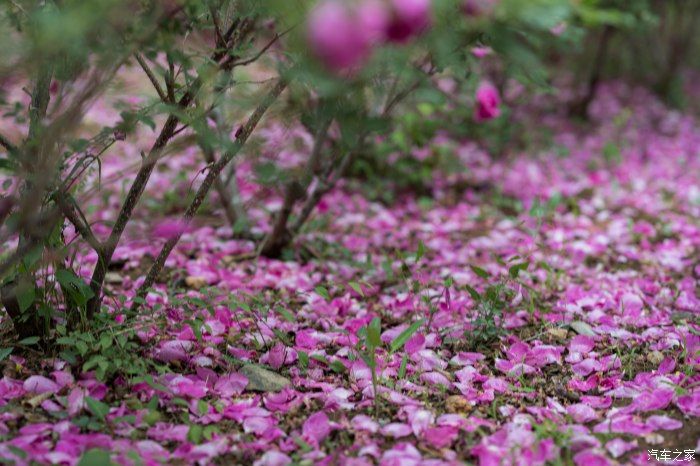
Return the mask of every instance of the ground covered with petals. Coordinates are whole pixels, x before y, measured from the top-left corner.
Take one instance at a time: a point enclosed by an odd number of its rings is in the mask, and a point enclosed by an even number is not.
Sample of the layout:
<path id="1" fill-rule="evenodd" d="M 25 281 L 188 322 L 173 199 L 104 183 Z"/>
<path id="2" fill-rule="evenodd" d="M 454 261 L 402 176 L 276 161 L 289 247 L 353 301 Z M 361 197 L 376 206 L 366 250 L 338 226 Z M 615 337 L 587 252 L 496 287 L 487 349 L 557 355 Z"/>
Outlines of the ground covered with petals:
<path id="1" fill-rule="evenodd" d="M 369 194 L 356 179 L 347 180 L 323 200 L 305 232 L 282 261 L 252 257 L 253 243 L 234 239 L 213 198 L 177 247 L 130 333 L 115 326 L 126 318 L 119 297 L 129 302 L 159 247 L 176 227 L 177 213 L 192 189 L 192 176 L 205 166 L 194 148 L 173 154 L 149 184 L 146 204 L 115 254 L 106 302 L 113 310 L 115 355 L 120 355 L 118 334 L 131 335 L 129 351 L 144 366 L 140 377 L 97 378 L 98 362 L 91 367 L 67 364 L 58 354 L 14 354 L 4 359 L 0 387 L 0 458 L 17 463 L 76 464 L 85 451 L 99 459 L 99 450 L 110 451 L 112 461 L 122 464 L 252 464 L 263 466 L 294 464 L 396 465 L 441 464 L 648 464 L 648 450 L 683 452 L 682 459 L 700 447 L 700 324 L 700 127 L 693 117 L 668 109 L 644 91 L 612 84 L 601 88 L 588 123 L 573 122 L 557 111 L 553 97 L 513 110 L 513 116 L 541 136 L 537 144 L 498 158 L 473 141 L 460 141 L 441 134 L 424 147 L 391 157 L 421 160 L 450 157 L 457 169 L 434 168 L 423 194 L 400 193 L 390 205 Z M 264 208 L 249 212 L 254 232 L 262 233 L 281 201 L 273 190 L 254 181 L 261 160 L 273 159 L 290 166 L 304 162 L 313 140 L 305 131 L 269 122 L 259 133 L 260 146 L 239 163 L 238 182 L 243 201 L 263 200 Z M 95 221 L 114 219 L 123 191 L 122 180 L 153 136 L 144 131 L 143 141 L 121 142 L 103 163 L 102 187 L 107 193 L 89 216 Z M 368 330 L 380 320 L 380 344 L 367 351 Z M 110 119 L 108 109 L 90 114 L 99 125 Z M 96 257 L 79 257 L 87 277 Z"/>

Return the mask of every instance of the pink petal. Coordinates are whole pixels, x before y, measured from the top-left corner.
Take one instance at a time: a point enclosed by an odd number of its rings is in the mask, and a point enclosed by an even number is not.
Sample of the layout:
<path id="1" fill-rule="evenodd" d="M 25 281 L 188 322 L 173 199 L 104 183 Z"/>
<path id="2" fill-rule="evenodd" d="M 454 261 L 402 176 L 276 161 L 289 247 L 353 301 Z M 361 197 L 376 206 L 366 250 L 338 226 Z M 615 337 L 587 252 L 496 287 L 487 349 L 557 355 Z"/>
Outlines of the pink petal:
<path id="1" fill-rule="evenodd" d="M 53 381 L 45 377 L 41 376 L 32 376 L 25 380 L 24 385 L 24 389 L 28 392 L 39 394 L 48 393 L 55 393 L 59 391 L 60 387 Z"/>
<path id="2" fill-rule="evenodd" d="M 303 425 L 302 430 L 304 438 L 313 442 L 317 445 L 320 443 L 331 433 L 332 429 L 327 416 L 324 412 L 317 412 L 308 418 Z"/>
<path id="3" fill-rule="evenodd" d="M 223 398 L 229 398 L 235 395 L 242 393 L 248 383 L 248 379 L 244 375 L 237 373 L 232 373 L 221 377 L 217 381 L 214 386 L 214 392 L 221 396 Z"/>
<path id="4" fill-rule="evenodd" d="M 456 438 L 459 431 L 456 427 L 446 426 L 441 426 L 439 427 L 432 427 L 428 429 L 423 433 L 423 437 L 427 443 L 434 447 L 439 449 L 448 447 Z"/>

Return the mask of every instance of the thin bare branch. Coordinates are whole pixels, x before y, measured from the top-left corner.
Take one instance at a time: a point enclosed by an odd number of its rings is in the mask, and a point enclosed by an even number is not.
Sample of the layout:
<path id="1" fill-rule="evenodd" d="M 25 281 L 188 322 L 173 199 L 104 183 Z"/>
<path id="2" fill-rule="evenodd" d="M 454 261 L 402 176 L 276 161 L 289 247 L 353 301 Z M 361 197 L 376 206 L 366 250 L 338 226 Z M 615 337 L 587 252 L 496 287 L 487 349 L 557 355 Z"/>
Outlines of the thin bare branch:
<path id="1" fill-rule="evenodd" d="M 318 180 L 302 207 L 298 217 L 289 229 L 292 238 L 297 235 L 320 200 L 322 196 L 334 188 L 340 178 L 344 175 L 354 158 L 355 152 L 348 152 L 343 157 L 337 169 L 333 174 L 328 176 L 325 180 Z"/>
<path id="2" fill-rule="evenodd" d="M 224 168 L 231 162 L 245 144 L 265 113 L 286 87 L 287 83 L 284 79 L 280 79 L 258 106 L 242 128 L 236 140 L 235 146 L 216 161 L 210 168 L 205 178 L 196 193 L 194 198 L 188 207 L 183 217 L 185 224 L 189 224 L 203 202 L 215 180 L 219 177 Z M 143 297 L 147 291 L 155 282 L 172 250 L 183 234 L 179 233 L 166 242 L 148 273 L 143 283 L 137 292 L 137 296 Z M 132 310 L 136 310 L 140 304 L 136 299 L 132 305 Z"/>
<path id="3" fill-rule="evenodd" d="M 170 102 L 169 96 L 162 88 L 157 78 L 148 64 L 142 56 L 138 52 L 134 52 L 134 56 L 137 61 L 150 81 L 157 93 L 160 99 L 165 102 Z"/>
<path id="4" fill-rule="evenodd" d="M 316 135 L 311 155 L 307 164 L 307 172 L 309 176 L 311 176 L 319 173 L 320 169 L 320 161 L 323 147 L 326 141 L 329 129 L 333 119 L 328 119 L 323 122 Z"/>
<path id="5" fill-rule="evenodd" d="M 216 190 L 228 221 L 233 229 L 238 222 L 239 218 L 232 201 L 232 196 L 227 187 L 223 182 L 220 177 L 218 177 L 214 182 L 214 187 Z M 214 151 L 200 141 L 200 149 L 201 147 L 206 163 L 212 165 L 216 160 Z"/>
<path id="6" fill-rule="evenodd" d="M 269 50 L 272 46 L 276 42 L 283 36 L 289 32 L 293 28 L 290 28 L 280 33 L 276 33 L 272 39 L 256 54 L 250 58 L 238 61 L 233 61 L 234 57 L 230 56 L 222 63 L 222 66 L 232 68 L 239 66 L 245 66 L 252 63 L 256 61 Z"/>
<path id="7" fill-rule="evenodd" d="M 97 252 L 99 257 L 102 253 L 103 246 L 94 234 L 89 224 L 84 220 L 84 216 L 77 214 L 76 206 L 71 203 L 65 194 L 59 192 L 56 196 L 56 201 L 65 217 L 72 223 L 77 231 L 90 246 Z"/>
<path id="8" fill-rule="evenodd" d="M 168 62 L 168 72 L 165 77 L 165 81 L 168 98 L 169 102 L 173 102 L 176 100 L 175 95 L 175 66 L 172 58 L 168 56 L 167 60 Z"/>
<path id="9" fill-rule="evenodd" d="M 216 44 L 218 48 L 224 48 L 226 45 L 226 41 L 223 36 L 222 31 L 220 20 L 218 13 L 213 4 L 210 4 L 209 7 L 210 14 L 212 18 L 212 21 L 214 25 L 216 40 Z"/>

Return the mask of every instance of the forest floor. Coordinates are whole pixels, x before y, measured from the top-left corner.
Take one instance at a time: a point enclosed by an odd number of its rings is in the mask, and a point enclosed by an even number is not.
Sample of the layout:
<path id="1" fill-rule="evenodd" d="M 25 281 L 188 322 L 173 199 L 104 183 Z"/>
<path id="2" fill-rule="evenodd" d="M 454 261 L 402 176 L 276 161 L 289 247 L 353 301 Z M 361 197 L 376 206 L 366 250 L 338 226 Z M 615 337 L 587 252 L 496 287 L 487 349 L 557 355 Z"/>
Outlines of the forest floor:
<path id="1" fill-rule="evenodd" d="M 396 157 L 426 160 L 448 157 L 462 168 L 447 172 L 436 162 L 421 195 L 401 192 L 389 203 L 351 179 L 324 197 L 309 226 L 282 260 L 249 257 L 254 244 L 234 239 L 213 198 L 173 253 L 143 313 L 123 328 L 117 323 L 125 319 L 120 298 L 129 300 L 167 235 L 167 227 L 191 196 L 193 175 L 205 166 L 194 147 L 172 154 L 150 181 L 145 201 L 115 255 L 107 290 L 112 319 L 98 335 L 73 335 L 49 355 L 18 347 L 0 363 L 0 462 L 74 464 L 110 464 L 103 451 L 119 464 L 253 464 L 432 465 L 643 464 L 666 459 L 692 464 L 700 442 L 700 126 L 693 117 L 664 107 L 646 92 L 613 85 L 602 87 L 587 124 L 573 122 L 559 112 L 516 109 L 513 118 L 537 120 L 546 143 L 500 158 L 490 157 L 477 143 L 438 136 L 429 145 Z M 255 232 L 263 232 L 281 201 L 274 190 L 255 182 L 256 164 L 267 159 L 293 166 L 310 150 L 310 136 L 301 129 L 269 121 L 259 133 L 258 154 L 241 159 L 236 177 Z M 144 131 L 143 140 L 119 142 L 102 164 L 102 195 L 88 213 L 98 235 L 105 235 L 123 196 L 125 177 L 153 136 Z M 86 253 L 75 258 L 87 277 L 96 257 Z M 107 106 L 90 114 L 96 125 L 108 124 Z M 138 374 L 120 375 L 119 367 Z"/>

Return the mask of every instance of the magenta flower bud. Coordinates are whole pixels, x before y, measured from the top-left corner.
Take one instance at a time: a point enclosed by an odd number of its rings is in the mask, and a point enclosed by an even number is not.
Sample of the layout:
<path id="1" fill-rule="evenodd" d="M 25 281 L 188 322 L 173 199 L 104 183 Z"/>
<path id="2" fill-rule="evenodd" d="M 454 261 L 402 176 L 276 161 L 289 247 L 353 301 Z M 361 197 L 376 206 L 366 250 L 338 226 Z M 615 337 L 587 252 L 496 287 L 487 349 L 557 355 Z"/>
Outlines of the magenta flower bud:
<path id="1" fill-rule="evenodd" d="M 560 36 L 566 31 L 567 27 L 567 23 L 565 22 L 561 22 L 555 26 L 550 29 L 551 33 L 556 36 Z"/>
<path id="2" fill-rule="evenodd" d="M 484 81 L 478 86 L 476 93 L 476 104 L 474 117 L 477 122 L 481 122 L 493 119 L 500 115 L 500 98 L 498 90 L 489 82 Z"/>
<path id="3" fill-rule="evenodd" d="M 385 2 L 378 0 L 364 0 L 358 7 L 357 12 L 358 26 L 365 34 L 370 43 L 374 44 L 382 42 L 386 39 L 386 33 L 390 19 L 390 13 Z"/>
<path id="4" fill-rule="evenodd" d="M 485 15 L 490 14 L 493 10 L 498 0 L 463 0 L 462 7 L 462 11 L 467 15 L 476 17 Z"/>
<path id="5" fill-rule="evenodd" d="M 430 25 L 431 19 L 431 0 L 390 0 L 391 6 L 391 17 L 387 29 L 387 37 L 392 41 L 401 43 L 406 42 L 409 38 L 422 32 Z"/>
<path id="6" fill-rule="evenodd" d="M 360 28 L 357 15 L 338 0 L 325 0 L 311 12 L 308 22 L 308 41 L 313 52 L 322 63 L 331 71 L 338 72 L 355 69 L 366 60 L 370 52 L 370 41 L 365 32 Z"/>
<path id="7" fill-rule="evenodd" d="M 477 58 L 483 58 L 491 54 L 492 54 L 493 50 L 492 51 L 491 47 L 485 46 L 475 46 L 477 47 L 472 47 L 471 51 L 472 55 L 476 57 Z"/>

